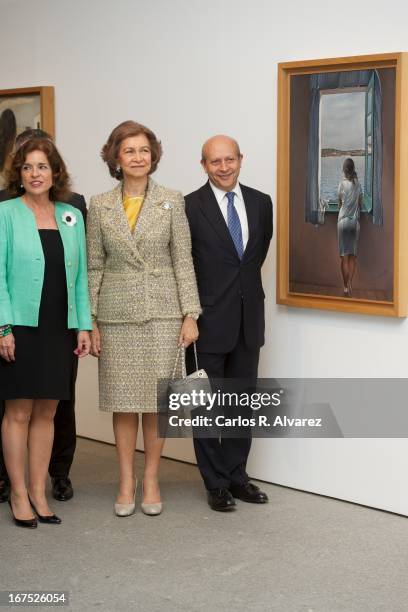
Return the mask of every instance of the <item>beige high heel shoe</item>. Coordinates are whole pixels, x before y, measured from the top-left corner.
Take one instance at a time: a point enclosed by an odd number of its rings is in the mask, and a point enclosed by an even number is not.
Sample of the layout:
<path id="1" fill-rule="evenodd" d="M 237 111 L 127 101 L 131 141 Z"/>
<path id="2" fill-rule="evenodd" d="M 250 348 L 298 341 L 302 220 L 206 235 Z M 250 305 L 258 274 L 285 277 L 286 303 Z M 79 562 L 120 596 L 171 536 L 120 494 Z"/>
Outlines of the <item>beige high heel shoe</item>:
<path id="1" fill-rule="evenodd" d="M 124 503 L 126 504 L 115 502 L 114 507 L 114 511 L 117 517 L 124 517 L 133 515 L 135 511 L 135 501 L 138 482 L 136 478 L 135 485 L 134 498 L 132 503 Z"/>
<path id="2" fill-rule="evenodd" d="M 148 503 L 141 502 L 141 509 L 144 514 L 150 516 L 155 516 L 160 515 L 163 509 L 163 505 L 162 502 Z M 144 484 L 142 480 L 142 496 L 144 489 Z"/>

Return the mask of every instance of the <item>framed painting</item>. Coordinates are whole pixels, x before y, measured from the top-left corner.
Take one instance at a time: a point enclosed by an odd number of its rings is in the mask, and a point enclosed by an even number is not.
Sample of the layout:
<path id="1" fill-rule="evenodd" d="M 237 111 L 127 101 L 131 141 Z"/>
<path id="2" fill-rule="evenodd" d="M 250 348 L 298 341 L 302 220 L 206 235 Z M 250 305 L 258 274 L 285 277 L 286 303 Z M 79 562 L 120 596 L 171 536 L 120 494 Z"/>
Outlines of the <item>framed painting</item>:
<path id="1" fill-rule="evenodd" d="M 407 316 L 408 278 L 408 251 L 407 247 L 408 213 L 408 115 L 405 110 L 408 103 L 408 53 L 386 54 L 283 63 L 279 64 L 278 105 L 278 218 L 277 303 L 291 306 L 400 317 Z"/>
<path id="2" fill-rule="evenodd" d="M 49 86 L 41 86 L 15 89 L 0 90 L 0 190 L 4 185 L 5 175 L 7 171 L 16 136 L 28 128 L 38 128 L 42 129 L 54 137 L 55 133 L 54 104 L 54 88 Z"/>

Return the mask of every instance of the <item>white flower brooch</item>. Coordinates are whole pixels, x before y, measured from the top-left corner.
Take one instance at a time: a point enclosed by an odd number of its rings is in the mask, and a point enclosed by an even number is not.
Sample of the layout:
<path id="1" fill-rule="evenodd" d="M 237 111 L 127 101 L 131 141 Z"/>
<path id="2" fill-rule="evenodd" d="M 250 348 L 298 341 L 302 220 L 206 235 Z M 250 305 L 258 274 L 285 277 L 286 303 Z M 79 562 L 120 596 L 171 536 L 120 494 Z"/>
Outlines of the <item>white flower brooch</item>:
<path id="1" fill-rule="evenodd" d="M 171 202 L 166 201 L 162 203 L 161 208 L 165 210 L 169 210 L 172 209 L 173 206 Z"/>
<path id="2" fill-rule="evenodd" d="M 62 215 L 62 221 L 67 225 L 71 227 L 73 226 L 77 223 L 77 219 L 75 214 L 70 212 L 64 212 Z"/>

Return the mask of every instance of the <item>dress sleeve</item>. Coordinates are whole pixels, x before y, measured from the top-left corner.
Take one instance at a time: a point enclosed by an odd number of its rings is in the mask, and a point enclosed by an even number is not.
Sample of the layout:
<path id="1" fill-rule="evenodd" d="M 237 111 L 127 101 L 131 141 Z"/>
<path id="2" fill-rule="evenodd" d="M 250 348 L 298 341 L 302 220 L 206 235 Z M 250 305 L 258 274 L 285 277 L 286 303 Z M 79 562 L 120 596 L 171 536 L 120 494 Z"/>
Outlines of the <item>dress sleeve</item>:
<path id="1" fill-rule="evenodd" d="M 76 286 L 78 326 L 78 330 L 92 330 L 92 323 L 89 298 L 88 285 L 87 262 L 86 250 L 85 229 L 82 213 L 79 211 L 78 233 L 79 251 L 79 257 L 78 272 L 76 280 Z"/>
<path id="2" fill-rule="evenodd" d="M 340 182 L 338 188 L 338 199 L 341 201 L 343 201 L 343 194 L 344 196 L 343 187 L 343 182 Z"/>
<path id="3" fill-rule="evenodd" d="M 92 317 L 97 318 L 98 310 L 98 302 L 99 294 L 105 267 L 106 253 L 103 244 L 103 238 L 100 223 L 99 207 L 95 198 L 91 197 L 87 218 L 87 239 L 88 261 L 88 271 L 89 291 Z"/>
<path id="4" fill-rule="evenodd" d="M 183 316 L 190 315 L 199 316 L 202 312 L 200 304 L 191 249 L 191 238 L 189 226 L 185 212 L 184 198 L 181 194 L 177 194 L 172 213 L 170 247 L 172 261 L 178 289 L 179 298 Z"/>
<path id="5" fill-rule="evenodd" d="M 0 213 L 0 326 L 9 324 L 13 324 L 14 320 L 13 316 L 11 303 L 7 281 L 7 270 L 8 250 L 9 248 L 7 236 L 7 229 L 5 217 L 4 215 Z"/>

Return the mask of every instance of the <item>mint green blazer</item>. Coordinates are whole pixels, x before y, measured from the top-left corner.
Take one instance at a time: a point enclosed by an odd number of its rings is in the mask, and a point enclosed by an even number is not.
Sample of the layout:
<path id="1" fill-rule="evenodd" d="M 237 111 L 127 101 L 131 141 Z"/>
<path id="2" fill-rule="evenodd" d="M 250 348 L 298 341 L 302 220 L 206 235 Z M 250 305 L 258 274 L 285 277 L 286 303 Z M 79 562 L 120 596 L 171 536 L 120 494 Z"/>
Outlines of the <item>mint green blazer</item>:
<path id="1" fill-rule="evenodd" d="M 34 327 L 38 326 L 38 321 L 45 266 L 43 250 L 34 214 L 24 203 L 20 197 L 0 203 L 0 325 L 10 324 Z M 68 314 L 67 329 L 92 330 L 92 325 L 88 289 L 87 266 L 84 221 L 80 211 L 67 203 L 55 202 L 55 216 L 64 249 L 68 302 Z M 76 217 L 76 224 L 69 226 L 63 219 L 64 212 Z"/>

